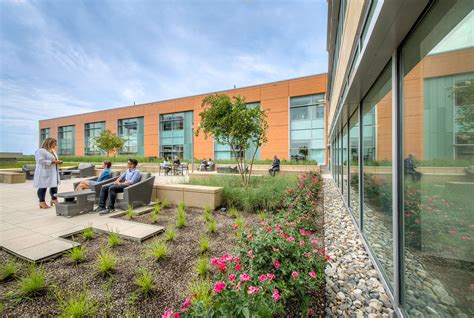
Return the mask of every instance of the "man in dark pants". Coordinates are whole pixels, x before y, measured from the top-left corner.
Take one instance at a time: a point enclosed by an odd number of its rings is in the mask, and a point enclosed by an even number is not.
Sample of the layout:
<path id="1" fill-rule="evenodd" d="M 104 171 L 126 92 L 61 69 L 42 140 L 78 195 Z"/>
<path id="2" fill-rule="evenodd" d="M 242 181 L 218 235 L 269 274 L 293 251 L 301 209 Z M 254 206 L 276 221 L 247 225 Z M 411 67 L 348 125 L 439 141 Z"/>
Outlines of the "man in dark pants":
<path id="1" fill-rule="evenodd" d="M 272 166 L 269 170 L 270 175 L 275 176 L 276 172 L 280 171 L 280 159 L 276 156 L 278 155 L 274 155 L 274 158 Z"/>
<path id="2" fill-rule="evenodd" d="M 113 183 L 102 187 L 100 194 L 99 206 L 93 212 L 100 212 L 101 215 L 110 213 L 115 211 L 114 207 L 116 198 L 118 193 L 123 193 L 125 188 L 136 183 L 140 181 L 141 177 L 141 172 L 136 168 L 139 162 L 135 159 L 128 159 L 127 165 L 128 169 Z M 108 205 L 106 209 L 106 204 L 108 198 Z"/>
<path id="3" fill-rule="evenodd" d="M 404 159 L 404 171 L 405 175 L 407 175 L 411 176 L 412 180 L 415 181 L 420 181 L 422 177 L 422 173 L 416 170 L 415 155 L 411 153 L 409 153 L 407 158 Z"/>

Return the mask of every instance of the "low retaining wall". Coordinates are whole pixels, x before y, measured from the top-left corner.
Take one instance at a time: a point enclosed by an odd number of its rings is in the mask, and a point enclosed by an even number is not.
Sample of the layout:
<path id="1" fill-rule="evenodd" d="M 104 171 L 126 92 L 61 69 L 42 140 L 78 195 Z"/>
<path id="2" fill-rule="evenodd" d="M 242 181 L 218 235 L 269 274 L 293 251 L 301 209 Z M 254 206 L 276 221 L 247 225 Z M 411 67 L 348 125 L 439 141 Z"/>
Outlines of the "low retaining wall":
<path id="1" fill-rule="evenodd" d="M 155 184 L 154 187 L 152 197 L 152 201 L 167 199 L 171 203 L 175 205 L 184 202 L 186 206 L 202 208 L 208 207 L 214 210 L 222 205 L 223 193 L 223 187 L 215 187 L 194 185 L 182 184 Z"/>
<path id="2" fill-rule="evenodd" d="M 25 175 L 23 172 L 9 171 L 0 171 L 0 183 L 14 184 L 17 183 L 25 183 Z"/>

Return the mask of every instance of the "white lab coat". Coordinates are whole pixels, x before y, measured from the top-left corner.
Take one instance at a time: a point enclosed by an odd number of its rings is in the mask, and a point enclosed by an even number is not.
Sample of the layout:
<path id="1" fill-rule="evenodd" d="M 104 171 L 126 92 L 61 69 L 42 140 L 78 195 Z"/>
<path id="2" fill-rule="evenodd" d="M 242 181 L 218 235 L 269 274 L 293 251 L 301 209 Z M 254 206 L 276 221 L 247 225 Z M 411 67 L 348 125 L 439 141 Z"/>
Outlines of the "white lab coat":
<path id="1" fill-rule="evenodd" d="M 36 167 L 34 175 L 33 186 L 35 188 L 45 188 L 56 187 L 60 184 L 59 168 L 52 161 L 56 159 L 57 157 L 56 153 L 52 154 L 45 149 L 40 147 L 35 153 Z"/>

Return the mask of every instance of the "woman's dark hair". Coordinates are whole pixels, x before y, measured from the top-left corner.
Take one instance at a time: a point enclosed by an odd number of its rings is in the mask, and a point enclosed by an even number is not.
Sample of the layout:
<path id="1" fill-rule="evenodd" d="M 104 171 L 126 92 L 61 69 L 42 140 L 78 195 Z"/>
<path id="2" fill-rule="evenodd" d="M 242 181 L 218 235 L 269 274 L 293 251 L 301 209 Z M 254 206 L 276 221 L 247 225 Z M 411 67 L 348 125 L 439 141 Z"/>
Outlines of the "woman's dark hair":
<path id="1" fill-rule="evenodd" d="M 112 165 L 113 164 L 109 161 L 105 161 L 103 162 L 106 166 L 106 167 L 110 169 Z"/>
<path id="2" fill-rule="evenodd" d="M 138 165 L 138 161 L 135 159 L 131 158 L 127 160 L 134 165 L 136 167 Z"/>

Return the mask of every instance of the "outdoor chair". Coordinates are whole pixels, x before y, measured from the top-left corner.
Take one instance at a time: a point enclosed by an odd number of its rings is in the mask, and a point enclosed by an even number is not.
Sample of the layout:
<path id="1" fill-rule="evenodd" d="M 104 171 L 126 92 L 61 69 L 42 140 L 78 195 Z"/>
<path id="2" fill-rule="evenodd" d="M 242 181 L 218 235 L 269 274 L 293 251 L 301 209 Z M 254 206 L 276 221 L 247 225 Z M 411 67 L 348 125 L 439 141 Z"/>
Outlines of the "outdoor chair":
<path id="1" fill-rule="evenodd" d="M 95 165 L 91 163 L 80 163 L 78 167 L 76 167 L 73 169 L 71 169 L 71 174 L 76 177 L 87 177 L 94 176 L 95 174 Z"/>
<path id="2" fill-rule="evenodd" d="M 90 187 L 90 191 L 91 190 L 95 192 L 94 198 L 94 202 L 98 205 L 100 197 L 100 192 L 103 186 L 112 182 L 116 181 L 120 174 L 121 173 L 117 171 L 113 171 L 112 174 L 112 178 L 107 179 L 100 182 L 96 183 Z M 78 181 L 73 183 L 73 191 L 79 185 L 80 181 Z M 98 179 L 98 175 L 94 177 L 89 178 L 85 179 L 91 181 L 95 181 Z"/>
<path id="3" fill-rule="evenodd" d="M 34 178 L 34 174 L 36 166 L 35 164 L 26 164 L 22 166 L 22 172 L 26 173 L 25 174 L 25 178 L 28 180 L 33 180 Z"/>
<path id="4" fill-rule="evenodd" d="M 116 207 L 126 211 L 130 205 L 133 208 L 143 205 L 147 205 L 151 202 L 152 196 L 155 177 L 148 173 L 142 173 L 141 180 L 137 183 L 125 188 L 123 193 L 119 193 L 116 200 Z"/>

